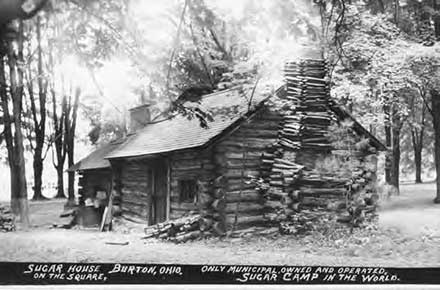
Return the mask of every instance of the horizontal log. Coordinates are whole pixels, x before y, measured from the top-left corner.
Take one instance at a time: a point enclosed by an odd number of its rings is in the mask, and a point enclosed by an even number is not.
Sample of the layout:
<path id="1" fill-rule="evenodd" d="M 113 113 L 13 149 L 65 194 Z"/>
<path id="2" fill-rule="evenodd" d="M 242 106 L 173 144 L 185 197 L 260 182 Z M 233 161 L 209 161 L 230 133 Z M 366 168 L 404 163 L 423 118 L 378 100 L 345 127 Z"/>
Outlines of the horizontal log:
<path id="1" fill-rule="evenodd" d="M 176 219 L 181 218 L 188 213 L 188 211 L 172 210 L 170 212 L 170 219 Z"/>
<path id="2" fill-rule="evenodd" d="M 172 161 L 179 160 L 187 159 L 202 158 L 209 155 L 209 152 L 201 151 L 191 151 L 187 152 L 181 152 L 175 153 L 171 155 L 171 159 Z"/>
<path id="3" fill-rule="evenodd" d="M 310 188 L 300 187 L 299 190 L 300 194 L 303 195 L 317 196 L 324 195 L 343 195 L 346 193 L 346 189 L 342 187 L 343 188 Z"/>
<path id="4" fill-rule="evenodd" d="M 145 183 L 129 182 L 125 183 L 124 181 L 124 183 L 116 184 L 114 184 L 115 187 L 119 187 L 121 189 L 126 189 L 127 191 L 134 192 L 139 191 L 144 192 L 148 192 L 151 187 L 151 185 Z"/>
<path id="5" fill-rule="evenodd" d="M 178 243 L 182 242 L 186 242 L 186 241 L 195 239 L 201 237 L 201 232 L 200 230 L 196 230 L 196 231 L 189 232 L 178 236 L 173 240 Z"/>
<path id="6" fill-rule="evenodd" d="M 174 179 L 187 179 L 185 178 L 192 179 L 201 179 L 205 180 L 206 179 L 210 179 L 212 176 L 212 172 L 206 170 L 202 170 L 198 169 L 200 170 L 187 170 L 171 171 L 171 178 Z"/>
<path id="7" fill-rule="evenodd" d="M 277 200 L 267 200 L 266 202 L 265 200 L 264 207 L 267 207 L 273 209 L 280 209 L 285 207 L 286 206 L 282 204 L 281 201 Z"/>
<path id="8" fill-rule="evenodd" d="M 197 170 L 201 170 L 203 165 L 200 163 L 201 164 L 187 165 L 183 165 L 179 164 L 179 165 L 174 164 L 171 166 L 171 170 L 174 171 L 184 171 Z"/>
<path id="9" fill-rule="evenodd" d="M 229 203 L 226 203 L 225 212 L 226 213 L 234 213 L 236 212 L 241 213 L 258 212 L 263 210 L 264 209 L 264 205 L 254 202 L 233 202 Z"/>
<path id="10" fill-rule="evenodd" d="M 198 210 L 198 206 L 196 204 L 192 203 L 187 203 L 183 202 L 179 203 L 171 202 L 171 210 L 182 211 L 189 211 Z"/>
<path id="11" fill-rule="evenodd" d="M 239 159 L 243 157 L 243 156 L 242 152 L 233 152 L 227 151 L 223 153 L 226 158 L 237 158 Z M 258 159 L 262 156 L 263 152 L 261 151 L 255 151 L 249 152 L 249 150 L 246 154 L 246 159 L 249 159 L 254 158 Z"/>
<path id="12" fill-rule="evenodd" d="M 255 190 L 253 188 L 252 190 L 232 191 L 227 192 L 226 195 L 226 201 L 228 202 L 247 201 L 254 201 L 254 202 L 258 201 L 262 199 L 262 195 Z"/>
<path id="13" fill-rule="evenodd" d="M 243 190 L 255 189 L 256 184 L 250 184 L 243 182 L 239 179 L 229 179 L 227 186 L 227 188 L 226 186 L 228 192 L 232 192 L 236 191 Z"/>
<path id="14" fill-rule="evenodd" d="M 336 199 L 321 198 L 307 197 L 303 197 L 301 200 L 301 204 L 307 206 L 317 206 L 326 207 L 331 203 L 335 202 L 336 201 L 341 201 Z"/>
<path id="15" fill-rule="evenodd" d="M 144 190 L 133 190 L 126 187 L 123 187 L 121 190 L 122 196 L 132 196 L 133 198 L 137 197 L 142 198 L 147 198 L 149 195 L 149 193 Z"/>
<path id="16" fill-rule="evenodd" d="M 184 166 L 182 167 L 189 166 L 200 166 L 203 164 L 203 160 L 200 158 L 196 156 L 193 157 L 195 158 L 189 159 L 175 159 L 171 161 L 171 166 L 175 167 Z"/>
<path id="17" fill-rule="evenodd" d="M 142 208 L 138 206 L 134 206 L 132 205 L 128 206 L 128 204 L 122 204 L 121 206 L 122 212 L 122 216 L 127 215 L 137 216 L 139 219 L 143 219 L 147 222 L 148 212 L 146 208 Z"/>
<path id="18" fill-rule="evenodd" d="M 129 221 L 134 222 L 140 224 L 147 224 L 147 222 L 148 222 L 146 218 L 145 219 L 141 217 L 137 214 L 126 210 L 126 211 L 123 212 L 122 217 L 123 218 Z"/>
<path id="19" fill-rule="evenodd" d="M 243 170 L 237 169 L 228 169 L 230 170 L 226 170 L 226 171 L 223 175 L 226 177 L 231 177 L 240 178 L 241 176 L 246 177 L 250 175 L 253 176 L 259 176 L 260 173 L 259 170 L 255 170 L 247 169 Z"/>
<path id="20" fill-rule="evenodd" d="M 266 144 L 246 145 L 242 145 L 237 143 L 233 143 L 221 144 L 223 145 L 217 147 L 217 154 L 222 154 L 233 153 L 238 154 L 240 155 L 230 156 L 233 158 L 258 159 L 254 157 L 260 157 L 263 152 L 273 144 L 275 144 L 275 142 L 268 145 Z M 228 154 L 225 158 L 229 158 Z"/>
<path id="21" fill-rule="evenodd" d="M 258 159 L 249 159 L 251 160 L 245 159 L 226 159 L 225 165 L 229 168 L 235 168 L 238 166 L 247 166 L 256 167 L 261 166 L 262 162 Z"/>
<path id="22" fill-rule="evenodd" d="M 265 223 L 266 221 L 263 216 L 260 214 L 258 215 L 239 215 L 238 214 L 236 223 L 238 227 L 246 225 Z M 226 215 L 225 220 L 227 225 L 232 226 L 235 222 L 235 215 L 233 214 L 230 214 Z"/>
<path id="23" fill-rule="evenodd" d="M 126 202 L 128 202 L 134 204 L 142 205 L 147 206 L 149 198 L 148 196 L 142 196 L 136 195 L 124 194 L 120 196 L 123 203 Z"/>
<path id="24" fill-rule="evenodd" d="M 173 203 L 180 203 L 180 197 L 179 192 L 175 192 L 177 193 L 171 195 L 170 198 L 170 202 Z"/>
<path id="25" fill-rule="evenodd" d="M 187 164 L 175 164 L 171 165 L 171 170 L 174 171 L 185 171 L 196 170 L 213 169 L 215 165 L 210 161 L 208 162 L 198 162 L 194 164 L 191 165 Z"/>

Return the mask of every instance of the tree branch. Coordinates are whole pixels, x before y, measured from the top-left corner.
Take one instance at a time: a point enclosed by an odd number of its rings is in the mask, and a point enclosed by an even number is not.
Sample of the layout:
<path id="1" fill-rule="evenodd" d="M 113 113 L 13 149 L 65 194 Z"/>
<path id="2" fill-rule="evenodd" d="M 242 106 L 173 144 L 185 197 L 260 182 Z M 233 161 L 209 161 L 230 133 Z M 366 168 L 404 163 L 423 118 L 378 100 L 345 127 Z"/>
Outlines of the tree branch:
<path id="1" fill-rule="evenodd" d="M 171 70 L 174 57 L 175 54 L 177 49 L 177 46 L 179 42 L 180 34 L 182 26 L 184 19 L 185 14 L 188 4 L 188 0 L 185 0 L 183 9 L 181 14 L 176 36 L 171 54 L 167 72 L 166 81 L 166 91 L 168 94 L 169 90 L 169 85 Z"/>

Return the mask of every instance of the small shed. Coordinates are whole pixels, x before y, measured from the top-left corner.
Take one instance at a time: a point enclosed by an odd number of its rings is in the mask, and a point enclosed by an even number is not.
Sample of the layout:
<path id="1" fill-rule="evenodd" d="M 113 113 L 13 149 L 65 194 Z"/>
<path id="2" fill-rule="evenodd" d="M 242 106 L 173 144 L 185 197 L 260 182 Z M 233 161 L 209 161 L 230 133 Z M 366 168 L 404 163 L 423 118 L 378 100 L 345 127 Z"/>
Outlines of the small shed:
<path id="1" fill-rule="evenodd" d="M 301 68 L 301 82 L 287 78 L 286 84 L 273 93 L 244 93 L 238 89 L 231 89 L 203 96 L 199 104 L 190 104 L 212 113 L 213 119 L 205 129 L 201 127 L 198 120 L 178 115 L 154 122 L 150 120 L 149 105 L 143 105 L 131 111 L 131 132 L 125 139 L 99 148 L 72 168 L 81 174 L 80 184 L 82 196 L 86 197 L 93 193 L 98 185 L 108 189 L 111 184 L 116 203 L 122 208 L 122 217 L 150 225 L 196 212 L 221 224 L 224 229 L 264 222 L 274 213 L 281 209 L 290 215 L 303 208 L 312 207 L 327 209 L 327 200 L 346 199 L 346 186 L 340 182 L 333 184 L 316 176 L 315 162 L 323 156 L 332 155 L 332 148 L 326 140 L 327 129 L 331 123 L 349 119 L 353 122 L 353 133 L 368 139 L 370 149 L 358 156 L 365 162 L 376 163 L 374 155 L 387 148 L 345 110 L 330 99 L 328 86 L 321 75 L 307 76 L 307 70 Z M 291 109 L 283 111 L 273 103 L 274 99 L 281 100 Z M 371 182 L 375 181 L 373 169 L 369 174 Z M 361 170 L 359 174 L 364 179 L 366 172 Z M 306 98 L 304 91 L 310 94 Z"/>
<path id="2" fill-rule="evenodd" d="M 108 154 L 120 144 L 119 142 L 112 142 L 101 146 L 68 169 L 68 171 L 77 171 L 79 177 L 78 181 L 79 189 L 80 205 L 83 205 L 86 199 L 95 199 L 98 192 L 105 192 L 106 196 L 108 196 L 111 190 L 112 172 L 110 162 L 104 157 Z"/>

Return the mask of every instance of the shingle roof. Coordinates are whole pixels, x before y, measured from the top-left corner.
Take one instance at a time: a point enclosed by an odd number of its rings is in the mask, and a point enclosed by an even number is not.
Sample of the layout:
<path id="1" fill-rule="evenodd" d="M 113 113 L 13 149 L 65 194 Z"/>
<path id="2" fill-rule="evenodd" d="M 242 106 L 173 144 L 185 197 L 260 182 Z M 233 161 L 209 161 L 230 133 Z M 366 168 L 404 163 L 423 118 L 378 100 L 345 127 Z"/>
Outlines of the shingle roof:
<path id="1" fill-rule="evenodd" d="M 170 119 L 153 124 L 148 125 L 134 134 L 128 137 L 126 141 L 115 150 L 106 155 L 107 159 L 140 156 L 168 152 L 202 146 L 221 133 L 249 111 L 249 97 L 238 90 L 228 90 L 204 96 L 201 102 L 198 106 L 204 111 L 211 111 L 214 119 L 212 122 L 208 122 L 208 128 L 202 128 L 197 117 L 190 120 L 186 117 L 178 115 Z M 269 97 L 269 95 L 260 93 L 256 93 L 252 101 L 252 107 L 259 104 Z M 231 108 L 235 109 L 231 113 Z"/>
<path id="2" fill-rule="evenodd" d="M 97 149 L 91 152 L 91 153 L 66 170 L 69 171 L 77 171 L 90 170 L 99 169 L 110 168 L 110 162 L 104 157 L 115 149 L 122 143 L 117 141 L 115 142 L 111 142 L 107 144 L 101 146 Z"/>

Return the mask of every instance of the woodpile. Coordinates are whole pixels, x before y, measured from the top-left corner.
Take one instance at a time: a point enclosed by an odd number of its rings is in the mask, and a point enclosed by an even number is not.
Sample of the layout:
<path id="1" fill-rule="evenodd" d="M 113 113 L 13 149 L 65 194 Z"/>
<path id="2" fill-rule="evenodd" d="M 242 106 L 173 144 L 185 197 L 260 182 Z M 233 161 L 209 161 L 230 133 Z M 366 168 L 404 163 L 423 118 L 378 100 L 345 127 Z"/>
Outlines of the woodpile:
<path id="1" fill-rule="evenodd" d="M 204 197 L 205 203 L 199 203 L 199 211 L 201 215 L 201 230 L 204 232 L 211 231 L 217 235 L 224 235 L 226 232 L 226 226 L 225 215 L 227 206 L 226 193 L 225 189 L 227 181 L 224 176 L 219 176 L 210 182 L 209 187 L 199 187 L 199 196 L 202 195 L 206 197 Z"/>
<path id="2" fill-rule="evenodd" d="M 145 228 L 145 234 L 144 239 L 151 238 L 158 238 L 164 240 L 168 240 L 176 243 L 180 243 L 208 236 L 211 234 L 206 230 L 210 227 L 206 227 L 206 223 L 201 216 L 197 214 L 161 223 Z"/>
<path id="3" fill-rule="evenodd" d="M 285 115 L 284 127 L 281 133 L 280 144 L 290 149 L 296 150 L 302 148 L 323 150 L 331 148 L 326 134 L 328 133 L 328 127 L 335 119 L 329 108 L 331 104 L 329 83 L 325 77 L 328 70 L 326 60 L 304 60 L 300 62 L 290 62 L 285 65 L 285 77 L 287 89 L 287 94 L 286 99 L 289 100 L 292 108 L 290 114 Z"/>
<path id="4" fill-rule="evenodd" d="M 294 215 L 302 209 L 302 203 L 306 197 L 306 205 L 312 203 L 325 203 L 326 201 L 307 200 L 307 191 L 311 190 L 307 181 L 313 181 L 314 177 L 306 166 L 297 162 L 296 153 L 305 149 L 313 149 L 321 151 L 330 149 L 331 147 L 327 137 L 328 127 L 334 121 L 334 117 L 329 111 L 329 87 L 328 82 L 325 78 L 327 71 L 327 63 L 323 60 L 302 60 L 304 61 L 287 63 L 285 67 L 285 77 L 287 90 L 283 121 L 279 133 L 278 145 L 276 149 L 263 155 L 263 177 L 267 185 L 265 195 L 267 200 L 265 204 L 267 210 L 263 216 L 270 222 L 278 222 L 283 221 Z M 316 182 L 321 184 L 321 179 L 317 177 Z"/>
<path id="5" fill-rule="evenodd" d="M 14 217 L 10 209 L 4 206 L 0 205 L 0 231 L 5 232 L 15 231 Z"/>

